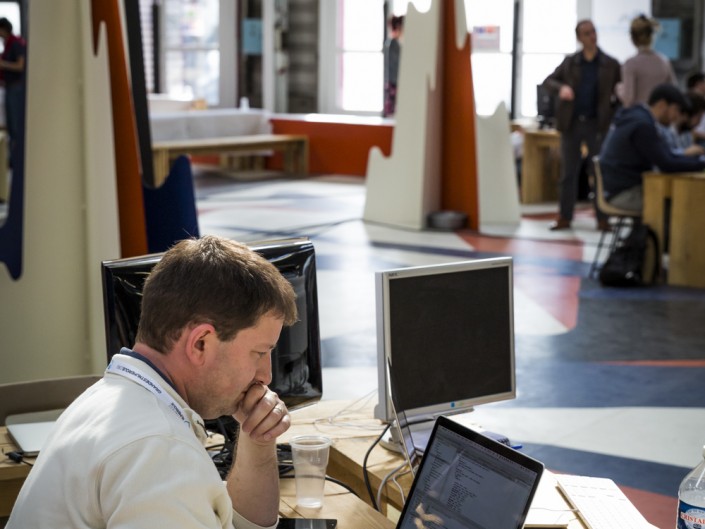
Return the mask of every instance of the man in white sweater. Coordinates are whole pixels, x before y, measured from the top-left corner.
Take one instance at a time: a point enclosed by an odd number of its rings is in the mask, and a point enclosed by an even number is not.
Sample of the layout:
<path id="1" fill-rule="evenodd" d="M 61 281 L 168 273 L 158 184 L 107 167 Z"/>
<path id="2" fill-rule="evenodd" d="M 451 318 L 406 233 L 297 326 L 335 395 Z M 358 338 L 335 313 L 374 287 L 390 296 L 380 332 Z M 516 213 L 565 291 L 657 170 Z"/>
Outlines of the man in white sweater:
<path id="1" fill-rule="evenodd" d="M 276 438 L 290 427 L 290 418 L 284 403 L 267 386 L 271 380 L 271 354 L 283 326 L 292 324 L 297 318 L 294 291 L 273 265 L 243 245 L 221 238 L 211 236 L 180 242 L 167 252 L 145 283 L 140 323 L 135 345 L 114 356 L 102 380 L 90 388 L 65 410 L 22 488 L 7 525 L 8 529 L 47 528 L 222 528 L 253 529 L 276 526 L 279 498 Z M 203 445 L 206 437 L 203 418 L 209 419 L 232 414 L 241 425 L 235 461 L 227 480 L 223 482 Z"/>

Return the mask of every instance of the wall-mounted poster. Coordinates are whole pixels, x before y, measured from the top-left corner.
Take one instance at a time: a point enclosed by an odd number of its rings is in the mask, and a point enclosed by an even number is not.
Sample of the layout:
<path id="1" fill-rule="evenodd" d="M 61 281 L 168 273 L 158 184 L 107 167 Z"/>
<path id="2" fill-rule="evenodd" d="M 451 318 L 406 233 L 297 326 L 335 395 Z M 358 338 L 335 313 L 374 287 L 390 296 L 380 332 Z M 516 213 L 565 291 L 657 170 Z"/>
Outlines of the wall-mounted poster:
<path id="1" fill-rule="evenodd" d="M 681 20 L 676 18 L 659 18 L 660 29 L 656 34 L 656 38 L 654 42 L 654 49 L 663 54 L 670 60 L 676 60 L 680 59 Z"/>
<path id="2" fill-rule="evenodd" d="M 262 55 L 262 19 L 255 19 L 247 18 L 242 20 L 242 50 L 245 55 Z"/>
<path id="3" fill-rule="evenodd" d="M 500 52 L 500 27 L 496 25 L 487 25 L 485 26 L 474 26 L 472 32 L 472 52 L 483 51 Z"/>

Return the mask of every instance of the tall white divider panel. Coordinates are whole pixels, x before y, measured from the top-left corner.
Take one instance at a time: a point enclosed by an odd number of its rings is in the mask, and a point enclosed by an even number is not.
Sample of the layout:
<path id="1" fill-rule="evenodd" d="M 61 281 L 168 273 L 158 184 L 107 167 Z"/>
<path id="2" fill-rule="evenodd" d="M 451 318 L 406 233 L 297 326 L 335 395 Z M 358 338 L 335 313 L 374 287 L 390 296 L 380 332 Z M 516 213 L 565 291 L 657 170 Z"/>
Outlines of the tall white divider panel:
<path id="1" fill-rule="evenodd" d="M 49 2 L 29 2 L 30 40 L 28 50 L 26 144 L 23 251 L 23 272 L 17 280 L 11 279 L 4 265 L 0 266 L 0 383 L 100 372 L 105 364 L 102 299 L 100 280 L 100 260 L 120 255 L 107 56 L 104 31 L 98 57 L 93 57 L 90 2 L 86 0 L 56 0 Z"/>
<path id="2" fill-rule="evenodd" d="M 86 192 L 85 240 L 87 245 L 86 254 L 87 273 L 84 280 L 88 289 L 86 301 L 88 312 L 85 322 L 89 337 L 89 372 L 100 373 L 105 369 L 107 362 L 107 352 L 104 317 L 101 270 L 100 265 L 102 260 L 118 258 L 121 254 L 114 133 L 108 58 L 108 46 L 105 26 L 101 25 L 96 55 L 93 52 L 93 45 L 83 47 L 83 63 L 85 70 L 85 90 L 82 95 L 85 111 L 83 117 L 84 122 L 83 157 L 85 165 L 84 179 Z M 81 2 L 82 27 L 90 36 L 91 14 L 88 2 Z"/>
<path id="3" fill-rule="evenodd" d="M 441 106 L 441 64 L 440 55 L 441 1 L 432 1 L 428 12 L 419 13 L 411 2 L 405 20 L 398 85 L 398 92 L 391 155 L 386 158 L 378 147 L 372 148 L 369 155 L 366 179 L 366 199 L 363 220 L 422 230 L 425 226 L 428 213 L 439 209 L 441 181 L 440 168 Z"/>
<path id="4" fill-rule="evenodd" d="M 509 133 L 510 125 L 508 110 L 502 101 L 491 116 L 476 116 L 476 133 L 478 173 L 479 211 L 480 228 L 492 224 L 514 225 L 518 226 L 520 222 L 519 192 L 513 150 Z"/>

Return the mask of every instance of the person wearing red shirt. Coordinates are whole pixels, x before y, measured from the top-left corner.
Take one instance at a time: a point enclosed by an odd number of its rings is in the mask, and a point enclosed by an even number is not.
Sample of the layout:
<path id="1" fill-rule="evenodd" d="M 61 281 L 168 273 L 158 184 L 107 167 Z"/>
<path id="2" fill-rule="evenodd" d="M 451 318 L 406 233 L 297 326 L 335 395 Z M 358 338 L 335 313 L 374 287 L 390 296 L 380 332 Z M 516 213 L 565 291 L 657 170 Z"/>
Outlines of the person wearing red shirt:
<path id="1" fill-rule="evenodd" d="M 26 41 L 13 33 L 13 25 L 7 18 L 1 17 L 0 22 L 0 38 L 4 43 L 4 49 L 0 57 L 0 72 L 5 90 L 5 114 L 6 126 L 10 141 L 10 162 L 11 166 L 16 141 L 24 131 L 25 99 Z"/>

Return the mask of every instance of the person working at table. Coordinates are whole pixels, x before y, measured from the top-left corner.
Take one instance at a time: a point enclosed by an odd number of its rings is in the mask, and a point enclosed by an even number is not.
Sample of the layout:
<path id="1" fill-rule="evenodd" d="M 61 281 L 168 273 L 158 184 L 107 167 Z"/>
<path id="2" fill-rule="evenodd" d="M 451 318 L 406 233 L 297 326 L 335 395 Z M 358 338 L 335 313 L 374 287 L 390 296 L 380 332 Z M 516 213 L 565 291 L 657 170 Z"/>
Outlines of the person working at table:
<path id="1" fill-rule="evenodd" d="M 33 527 L 78 528 L 239 528 L 275 527 L 278 519 L 279 495 L 276 438 L 290 426 L 290 417 L 284 403 L 267 386 L 271 379 L 271 354 L 283 325 L 291 325 L 297 318 L 294 290 L 273 265 L 241 244 L 215 236 L 180 241 L 166 253 L 149 276 L 144 287 L 140 322 L 134 347 L 114 356 L 103 378 L 72 403 L 57 421 L 56 427 L 23 486 L 6 527 L 12 529 Z M 227 481 L 223 482 L 202 443 L 207 439 L 203 420 L 225 415 L 232 414 L 241 425 L 235 460 Z"/>
<path id="2" fill-rule="evenodd" d="M 687 107 L 687 101 L 683 93 L 676 87 L 670 84 L 662 84 L 655 87 L 650 94 L 647 105 L 639 104 L 622 110 L 617 114 L 604 142 L 599 157 L 605 195 L 606 200 L 615 206 L 632 211 L 641 212 L 643 204 L 642 173 L 654 170 L 665 172 L 679 172 L 700 171 L 705 169 L 705 156 L 701 155 L 690 156 L 673 154 L 658 133 L 657 123 L 670 126 Z"/>
<path id="3" fill-rule="evenodd" d="M 693 128 L 699 123 L 705 111 L 705 97 L 695 92 L 691 92 L 686 95 L 688 103 L 687 108 L 677 117 L 676 121 L 669 125 L 665 125 L 657 122 L 657 129 L 661 138 L 665 141 L 668 147 L 673 154 L 684 155 L 694 155 L 705 154 L 705 148 L 695 143 L 693 132 Z"/>

